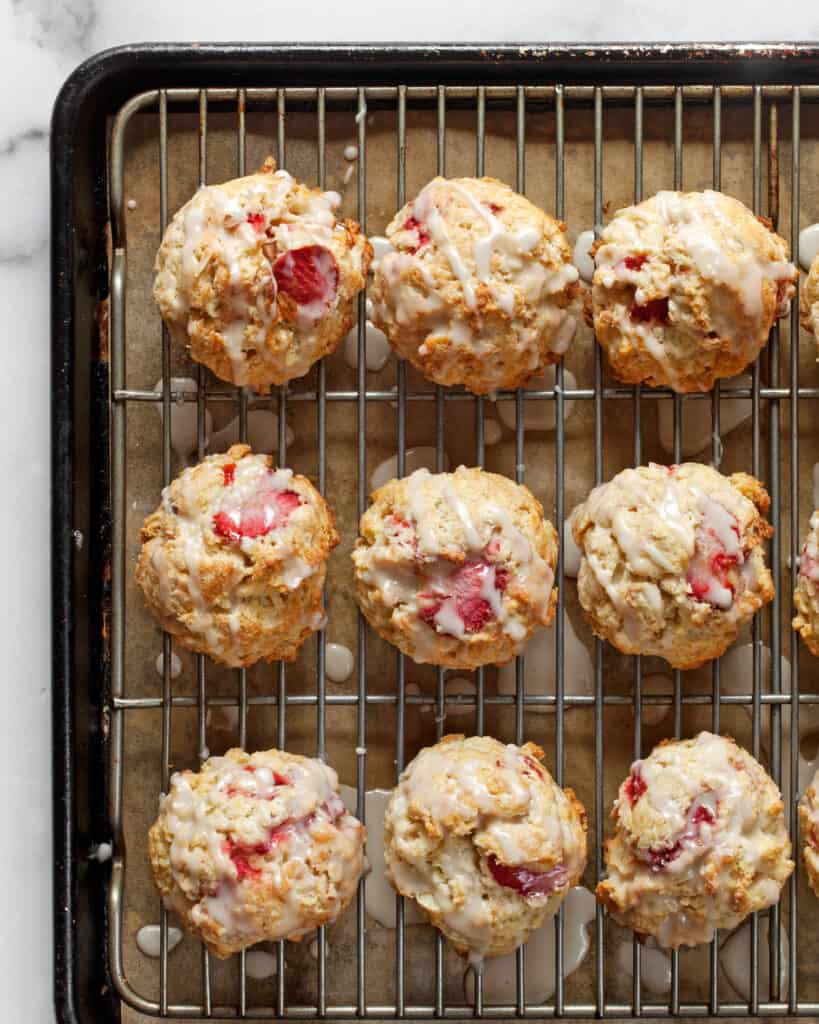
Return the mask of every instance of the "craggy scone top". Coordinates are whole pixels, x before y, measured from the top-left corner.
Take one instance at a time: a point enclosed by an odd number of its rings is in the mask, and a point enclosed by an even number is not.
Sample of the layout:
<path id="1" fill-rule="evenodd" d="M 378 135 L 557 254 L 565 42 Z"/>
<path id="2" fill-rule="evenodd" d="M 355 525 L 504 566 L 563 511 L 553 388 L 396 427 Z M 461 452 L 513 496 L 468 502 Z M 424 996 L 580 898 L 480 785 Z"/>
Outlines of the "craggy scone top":
<path id="1" fill-rule="evenodd" d="M 594 247 L 595 270 L 592 296 L 594 328 L 614 374 L 624 382 L 668 386 L 679 392 L 710 391 L 716 379 L 736 375 L 751 363 L 766 342 L 775 318 L 784 313 L 795 291 L 796 269 L 789 261 L 788 243 L 737 200 L 717 191 L 685 192 L 662 191 L 639 204 L 618 211 Z"/>
<path id="2" fill-rule="evenodd" d="M 328 554 L 338 541 L 331 510 L 310 481 L 288 469 L 274 469 L 270 455 L 253 454 L 247 445 L 235 445 L 226 453 L 209 456 L 196 466 L 187 468 L 164 490 L 159 508 L 145 520 L 141 533 L 142 544 L 135 575 L 155 619 L 184 646 L 230 666 L 250 665 L 259 659 L 292 659 L 302 641 L 323 624 L 322 592 Z"/>
<path id="3" fill-rule="evenodd" d="M 733 929 L 749 914 L 775 904 L 793 868 L 780 791 L 759 763 L 733 740 L 704 731 L 693 739 L 661 742 L 646 759 L 635 762 L 614 803 L 615 836 L 606 843 L 607 878 L 598 885 L 597 896 L 620 924 L 655 938 L 664 947 L 690 946 L 710 941 L 716 929 Z"/>
<path id="4" fill-rule="evenodd" d="M 339 194 L 310 188 L 298 182 L 269 158 L 258 173 L 201 189 L 175 214 L 166 230 L 155 263 L 154 297 L 172 334 L 221 379 L 265 393 L 272 387 L 304 375 L 316 360 L 334 350 L 355 319 L 354 298 L 364 286 L 373 250 L 355 221 L 336 219 L 341 200 Z"/>
<path id="5" fill-rule="evenodd" d="M 794 602 L 797 612 L 792 623 L 794 630 L 798 631 L 812 654 L 819 657 L 819 510 L 815 510 L 811 517 L 809 530 L 802 547 L 799 559 L 799 568 L 794 591 Z"/>
<path id="6" fill-rule="evenodd" d="M 223 958 L 261 940 L 296 939 L 336 918 L 352 899 L 364 867 L 364 826 L 347 811 L 338 793 L 338 779 L 333 769 L 320 761 L 272 749 L 250 754 L 234 748 L 221 757 L 210 757 L 197 772 L 176 772 L 149 834 L 148 852 L 154 878 L 167 904 L 175 910 L 188 930 L 199 934 L 213 954 Z"/>
<path id="7" fill-rule="evenodd" d="M 693 668 L 723 653 L 735 639 L 741 626 L 773 596 L 773 582 L 764 560 L 764 542 L 773 532 L 765 517 L 770 499 L 758 480 L 741 472 L 726 478 L 715 469 L 696 463 L 667 466 L 655 464 L 621 471 L 612 480 L 595 488 L 574 515 L 573 536 L 582 553 L 577 592 L 593 631 L 627 654 L 659 655 L 679 669 Z"/>
<path id="8" fill-rule="evenodd" d="M 402 479 L 391 480 L 373 494 L 373 503 L 361 518 L 360 535 L 353 552 L 357 600 L 369 622 L 380 634 L 418 662 L 468 668 L 492 662 L 503 663 L 517 654 L 537 627 L 551 623 L 555 601 L 554 573 L 557 557 L 557 535 L 529 489 L 499 475 L 461 466 L 453 473 L 432 474 L 423 468 Z"/>
<path id="9" fill-rule="evenodd" d="M 504 184 L 492 178 L 435 178 L 392 219 L 386 233 L 395 250 L 379 260 L 370 294 L 373 304 L 372 317 L 401 356 L 410 360 L 426 377 L 444 385 L 462 384 L 476 394 L 518 386 L 563 355 L 575 334 L 576 319 L 568 309 L 577 291 L 578 272 L 572 263 L 564 226 Z"/>
<path id="10" fill-rule="evenodd" d="M 432 747 L 424 748 L 404 771 L 388 803 L 385 820 L 385 853 L 387 876 L 399 893 L 412 898 L 461 953 L 477 958 L 509 953 L 526 940 L 530 932 L 556 911 L 569 889 L 581 879 L 587 859 L 585 812 L 571 790 L 558 787 L 540 762 L 544 753 L 535 744 L 505 745 L 490 737 L 450 735 Z"/>

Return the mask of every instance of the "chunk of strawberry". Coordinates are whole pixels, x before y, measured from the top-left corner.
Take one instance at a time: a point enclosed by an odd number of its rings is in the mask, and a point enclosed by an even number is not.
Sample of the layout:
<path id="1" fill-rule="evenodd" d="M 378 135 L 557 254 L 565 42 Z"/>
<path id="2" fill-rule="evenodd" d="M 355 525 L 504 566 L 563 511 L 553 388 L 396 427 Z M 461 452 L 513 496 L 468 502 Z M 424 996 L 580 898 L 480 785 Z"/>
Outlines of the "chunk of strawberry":
<path id="1" fill-rule="evenodd" d="M 664 324 L 668 322 L 669 315 L 669 302 L 668 298 L 653 299 L 643 305 L 633 303 L 630 309 L 630 316 L 633 321 L 638 322 L 658 322 Z"/>
<path id="2" fill-rule="evenodd" d="M 508 583 L 509 575 L 507 569 L 482 561 L 471 561 L 463 564 L 444 581 L 430 591 L 419 594 L 419 617 L 434 627 L 436 618 L 445 601 L 452 599 L 457 616 L 461 619 L 465 633 L 472 634 L 478 632 L 495 617 L 492 605 L 484 596 L 484 588 L 489 581 L 488 577 L 492 576 L 491 585 L 502 593 Z"/>
<path id="3" fill-rule="evenodd" d="M 624 792 L 629 802 L 630 806 L 633 806 L 647 790 L 647 785 L 638 767 L 635 767 L 631 772 L 623 785 Z"/>
<path id="4" fill-rule="evenodd" d="M 413 253 L 417 252 L 419 249 L 430 242 L 430 236 L 421 223 L 414 216 L 410 216 L 402 226 L 403 230 L 416 231 L 418 238 L 418 244 L 410 250 Z"/>
<path id="5" fill-rule="evenodd" d="M 321 245 L 311 245 L 300 248 L 288 250 L 279 257 L 274 264 L 273 271 L 279 291 L 288 295 L 300 306 L 311 306 L 327 308 L 332 304 L 337 291 L 339 272 L 335 258 L 330 250 Z"/>
<path id="6" fill-rule="evenodd" d="M 489 208 L 492 213 L 496 215 L 503 211 L 503 207 L 495 202 L 488 201 L 483 204 Z"/>
<path id="7" fill-rule="evenodd" d="M 624 263 L 627 269 L 634 271 L 639 271 L 648 260 L 647 254 L 641 254 L 637 255 L 624 257 Z"/>
<path id="8" fill-rule="evenodd" d="M 236 464 L 234 463 L 227 463 L 222 467 L 223 473 L 223 478 L 224 486 L 227 487 L 233 484 L 235 476 Z"/>
<path id="9" fill-rule="evenodd" d="M 537 896 L 546 896 L 565 885 L 568 875 L 565 867 L 559 865 L 544 872 L 537 872 L 521 866 L 511 866 L 500 863 L 494 855 L 490 854 L 487 859 L 488 867 L 495 881 L 501 886 L 513 889 L 526 897 Z"/>
<path id="10" fill-rule="evenodd" d="M 257 538 L 284 524 L 294 510 L 302 501 L 295 491 L 284 491 L 263 482 L 257 490 L 243 505 L 219 511 L 213 516 L 213 528 L 216 533 L 232 542 L 237 542 L 244 538 Z"/>
<path id="11" fill-rule="evenodd" d="M 810 556 L 807 552 L 807 548 L 804 548 L 799 560 L 799 575 L 814 580 L 819 580 L 819 560 Z"/>
<path id="12" fill-rule="evenodd" d="M 247 221 L 259 235 L 264 234 L 265 230 L 265 220 L 264 216 L 260 211 L 255 213 L 252 213 L 247 216 Z"/>

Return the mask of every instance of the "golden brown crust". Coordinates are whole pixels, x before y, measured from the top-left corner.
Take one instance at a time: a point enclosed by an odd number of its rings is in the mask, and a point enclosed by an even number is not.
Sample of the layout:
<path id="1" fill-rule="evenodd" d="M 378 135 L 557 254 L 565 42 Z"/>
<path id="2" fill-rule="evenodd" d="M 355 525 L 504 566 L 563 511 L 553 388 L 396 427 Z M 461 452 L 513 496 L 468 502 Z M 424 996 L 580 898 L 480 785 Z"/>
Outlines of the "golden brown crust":
<path id="1" fill-rule="evenodd" d="M 364 288 L 373 248 L 354 220 L 336 221 L 337 195 L 306 187 L 276 169 L 274 159 L 268 158 L 256 174 L 200 189 L 173 218 L 166 231 L 157 256 L 154 297 L 173 337 L 221 379 L 266 393 L 274 386 L 304 375 L 315 361 L 334 351 L 356 320 L 355 296 Z M 318 248 L 334 264 L 335 288 L 327 291 L 327 305 L 319 310 L 296 301 L 293 294 L 277 283 L 275 263 L 289 252 L 305 252 L 309 247 Z"/>
<path id="2" fill-rule="evenodd" d="M 699 193 L 662 192 L 641 203 L 618 212 L 593 247 L 596 265 L 593 290 L 594 329 L 614 375 L 626 383 L 668 386 L 681 393 L 709 391 L 717 379 L 737 375 L 751 363 L 765 343 L 776 316 L 783 315 L 795 291 L 796 269 L 788 261 L 788 244 L 734 198 L 709 190 Z"/>
<path id="3" fill-rule="evenodd" d="M 396 215 L 385 232 L 395 249 L 378 262 L 371 291 L 373 322 L 385 333 L 398 354 L 412 362 L 427 378 L 447 386 L 460 384 L 481 395 L 502 388 L 517 388 L 562 357 L 574 333 L 575 323 L 568 310 L 580 293 L 564 226 L 498 180 L 487 178 L 434 179 Z M 485 244 L 491 234 L 495 243 Z"/>
<path id="4" fill-rule="evenodd" d="M 571 887 L 580 881 L 587 859 L 585 811 L 570 789 L 560 790 L 540 763 L 543 752 L 536 744 L 504 745 L 491 737 L 446 736 L 435 746 L 425 748 L 405 771 L 388 804 L 385 820 L 385 854 L 387 878 L 399 892 L 412 899 L 461 955 L 498 956 L 512 952 L 556 910 Z M 497 874 L 492 864 L 513 875 L 518 869 L 553 880 L 538 893 L 523 893 L 509 879 Z"/>
<path id="5" fill-rule="evenodd" d="M 198 772 L 186 771 L 172 775 L 170 792 L 148 834 L 148 858 L 154 881 L 163 899 L 185 929 L 202 940 L 214 955 L 223 959 L 259 941 L 282 939 L 297 941 L 316 928 L 336 920 L 352 899 L 364 867 L 364 826 L 345 810 L 338 793 L 337 775 L 331 768 L 314 760 L 274 749 L 250 754 L 236 747 L 219 758 L 209 758 Z"/>
<path id="6" fill-rule="evenodd" d="M 236 544 L 215 531 L 213 518 L 225 496 L 224 466 L 242 467 L 246 459 L 273 470 L 272 457 L 253 455 L 248 445 L 234 445 L 227 453 L 210 456 L 197 466 L 185 471 L 170 485 L 158 509 L 145 519 L 140 534 L 142 545 L 136 568 L 136 580 L 155 619 L 183 647 L 232 666 L 249 666 L 260 660 L 294 660 L 301 645 L 323 622 L 322 595 L 328 554 L 339 541 L 331 509 L 305 476 L 289 475 L 286 486 L 299 497 L 299 510 L 282 526 L 249 543 Z"/>
<path id="7" fill-rule="evenodd" d="M 742 472 L 727 479 L 711 468 L 690 463 L 675 467 L 649 466 L 625 471 L 595 490 L 573 518 L 573 536 L 582 553 L 577 589 L 582 608 L 594 633 L 626 654 L 658 655 L 681 670 L 693 669 L 724 653 L 746 621 L 774 595 L 773 581 L 764 561 L 764 544 L 773 531 L 765 516 L 770 500 L 761 482 Z M 710 569 L 704 551 L 719 540 L 711 531 L 724 515 L 737 526 L 739 548 L 723 582 L 713 589 L 723 574 Z M 718 515 L 716 523 L 704 528 L 705 515 Z"/>
<path id="8" fill-rule="evenodd" d="M 353 555 L 357 603 L 370 624 L 380 635 L 416 661 L 467 669 L 511 660 L 537 627 L 551 624 L 558 595 L 553 585 L 557 551 L 557 535 L 530 490 L 504 477 L 474 468 L 459 467 L 455 473 L 430 475 L 425 470 L 405 479 L 390 481 L 372 495 L 373 503 L 362 517 Z M 420 613 L 419 598 L 436 588 L 438 579 L 445 590 L 447 577 L 462 570 L 468 574 L 476 563 L 505 567 L 508 577 L 498 589 L 498 607 L 478 628 L 458 636 L 439 620 L 426 621 Z"/>

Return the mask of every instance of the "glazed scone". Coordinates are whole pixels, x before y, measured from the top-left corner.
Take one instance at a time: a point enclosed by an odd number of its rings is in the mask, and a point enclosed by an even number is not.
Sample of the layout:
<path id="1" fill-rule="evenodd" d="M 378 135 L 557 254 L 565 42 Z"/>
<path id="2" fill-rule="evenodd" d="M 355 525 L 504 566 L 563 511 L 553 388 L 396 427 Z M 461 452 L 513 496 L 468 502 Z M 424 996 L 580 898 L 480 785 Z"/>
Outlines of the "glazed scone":
<path id="1" fill-rule="evenodd" d="M 802 842 L 802 853 L 807 871 L 809 884 L 815 895 L 819 895 L 819 771 L 817 771 L 799 803 L 799 814 Z"/>
<path id="2" fill-rule="evenodd" d="M 819 658 L 819 510 L 815 510 L 811 517 L 809 530 L 802 548 L 799 560 L 799 569 L 794 592 L 794 602 L 797 612 L 792 622 L 793 629 L 798 631 L 811 653 Z"/>
<path id="3" fill-rule="evenodd" d="M 198 935 L 216 957 L 224 958 L 257 942 L 283 939 L 298 940 L 305 934 L 336 919 L 351 901 L 365 867 L 363 825 L 347 811 L 339 795 L 335 770 L 317 760 L 272 749 L 249 754 L 237 748 L 205 761 L 199 772 L 175 772 L 148 837 L 148 855 L 154 879 L 167 907 L 175 911 L 188 931 Z"/>
<path id="4" fill-rule="evenodd" d="M 733 929 L 749 914 L 774 905 L 793 868 L 780 791 L 760 764 L 731 739 L 703 731 L 695 739 L 661 742 L 648 757 L 634 763 L 614 803 L 615 834 L 604 846 L 608 877 L 597 886 L 596 894 L 618 923 L 644 936 L 653 936 L 663 948 L 691 946 L 710 941 L 717 929 Z"/>
<path id="5" fill-rule="evenodd" d="M 384 331 L 395 350 L 431 380 L 443 385 L 462 385 L 477 394 L 518 387 L 563 356 L 574 335 L 577 321 L 568 309 L 578 291 L 578 272 L 573 265 L 564 226 L 495 178 L 436 178 L 395 216 L 385 232 L 394 249 L 378 261 L 370 294 L 373 322 Z"/>
<path id="6" fill-rule="evenodd" d="M 322 592 L 329 552 L 338 542 L 332 512 L 310 481 L 285 469 L 274 469 L 270 455 L 252 454 L 248 445 L 234 445 L 227 453 L 209 456 L 196 466 L 186 469 L 165 489 L 158 509 L 145 520 L 141 532 L 142 546 L 136 566 L 136 580 L 156 621 L 186 648 L 233 667 L 249 666 L 259 660 L 292 660 L 302 643 L 324 623 Z"/>
<path id="7" fill-rule="evenodd" d="M 357 603 L 374 630 L 417 662 L 469 669 L 490 663 L 504 663 L 519 653 L 536 628 L 551 624 L 557 593 L 553 588 L 557 551 L 556 533 L 539 503 L 526 487 L 494 473 L 461 466 L 453 473 L 433 474 L 422 468 L 405 478 L 392 480 L 373 493 L 371 506 L 360 519 L 360 534 L 353 552 Z"/>
<path id="8" fill-rule="evenodd" d="M 819 348 L 819 254 L 812 261 L 809 272 L 802 286 L 800 293 L 800 321 L 803 327 L 813 335 L 816 343 Z"/>
<path id="9" fill-rule="evenodd" d="M 663 191 L 637 205 L 620 210 L 602 232 L 594 248 L 595 269 L 592 294 L 594 329 L 614 375 L 623 382 L 667 386 L 679 392 L 709 391 L 717 379 L 737 375 L 751 363 L 766 342 L 775 318 L 785 312 L 795 291 L 796 269 L 790 261 L 787 242 L 737 200 L 716 191 L 686 193 Z"/>
<path id="10" fill-rule="evenodd" d="M 295 181 L 285 170 L 277 171 L 271 157 L 256 174 L 199 189 L 172 219 L 165 232 L 155 263 L 154 297 L 172 336 L 188 347 L 192 358 L 208 367 L 217 377 L 237 385 L 246 385 L 261 393 L 305 374 L 318 359 L 334 351 L 355 320 L 355 298 L 365 285 L 373 250 L 356 222 L 335 217 L 341 201 L 337 193 L 315 190 Z"/>
<path id="11" fill-rule="evenodd" d="M 544 754 L 536 744 L 504 745 L 493 738 L 452 735 L 421 751 L 403 773 L 388 803 L 385 818 L 384 849 L 388 881 L 404 896 L 411 897 L 461 954 L 477 958 L 509 954 L 526 940 L 530 932 L 555 913 L 566 894 L 581 879 L 587 860 L 585 811 L 570 789 L 560 789 L 540 762 Z"/>
<path id="12" fill-rule="evenodd" d="M 695 463 L 667 466 L 652 464 L 620 472 L 612 480 L 594 489 L 575 514 L 572 533 L 582 555 L 578 579 L 578 595 L 587 619 L 596 635 L 610 642 L 623 653 L 660 656 L 675 668 L 691 669 L 723 654 L 746 621 L 774 596 L 773 582 L 765 561 L 763 544 L 773 532 L 765 516 L 771 500 L 759 480 L 739 472 L 727 478 L 711 467 Z"/>

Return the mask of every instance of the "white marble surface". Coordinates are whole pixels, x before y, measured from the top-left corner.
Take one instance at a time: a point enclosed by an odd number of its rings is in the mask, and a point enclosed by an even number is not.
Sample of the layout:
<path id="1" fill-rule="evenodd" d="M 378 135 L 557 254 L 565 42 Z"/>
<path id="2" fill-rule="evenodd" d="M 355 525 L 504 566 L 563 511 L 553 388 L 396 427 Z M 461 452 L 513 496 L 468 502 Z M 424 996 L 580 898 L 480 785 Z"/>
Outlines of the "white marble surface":
<path id="1" fill-rule="evenodd" d="M 0 0 L 0 81 L 0 186 L 6 198 L 0 225 L 0 295 L 6 319 L 6 347 L 10 354 L 2 409 L 7 431 L 3 461 L 6 499 L 0 507 L 6 550 L 0 624 L 9 696 L 0 721 L 0 745 L 12 773 L 6 777 L 0 848 L 0 876 L 18 898 L 5 899 L 0 937 L 0 1007 L 4 1019 L 37 1023 L 54 1019 L 51 1007 L 49 676 L 48 502 L 49 498 L 48 271 L 48 128 L 52 101 L 62 81 L 79 61 L 104 47 L 142 40 L 247 40 L 310 41 L 320 34 L 322 40 L 484 41 L 751 40 L 818 38 L 819 12 L 803 0 L 782 0 L 778 2 L 691 0 L 684 5 L 641 2 L 514 0 L 493 4 L 478 0 L 446 5 L 436 0 L 376 4 L 362 0 L 313 0 L 312 4 L 197 0 Z"/>

